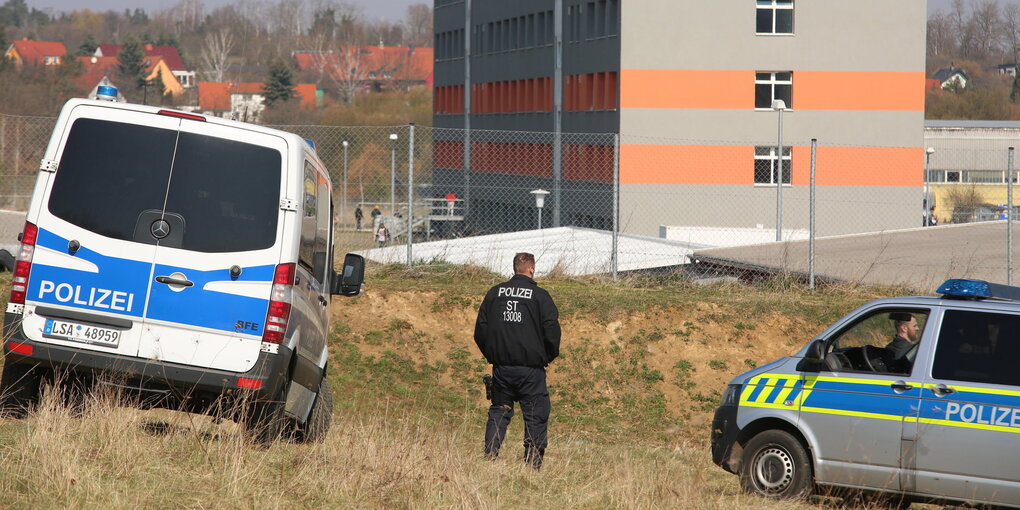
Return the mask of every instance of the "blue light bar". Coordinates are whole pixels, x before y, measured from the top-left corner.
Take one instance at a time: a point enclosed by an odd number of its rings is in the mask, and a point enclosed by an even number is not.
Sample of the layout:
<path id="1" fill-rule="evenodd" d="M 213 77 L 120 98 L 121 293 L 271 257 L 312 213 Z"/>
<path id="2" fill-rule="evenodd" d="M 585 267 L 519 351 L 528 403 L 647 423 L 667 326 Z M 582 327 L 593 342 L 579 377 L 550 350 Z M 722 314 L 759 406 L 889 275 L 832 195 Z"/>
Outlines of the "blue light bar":
<path id="1" fill-rule="evenodd" d="M 99 86 L 96 91 L 96 95 L 97 99 L 106 100 L 115 100 L 118 95 L 118 90 L 116 87 L 108 86 Z"/>
<path id="2" fill-rule="evenodd" d="M 313 140 L 309 139 L 304 139 L 305 142 L 313 149 L 315 149 L 315 143 Z"/>
<path id="3" fill-rule="evenodd" d="M 1011 286 L 986 282 L 981 280 L 967 279 L 949 279 L 940 286 L 935 292 L 949 298 L 984 299 L 1020 300 L 1020 287 Z"/>

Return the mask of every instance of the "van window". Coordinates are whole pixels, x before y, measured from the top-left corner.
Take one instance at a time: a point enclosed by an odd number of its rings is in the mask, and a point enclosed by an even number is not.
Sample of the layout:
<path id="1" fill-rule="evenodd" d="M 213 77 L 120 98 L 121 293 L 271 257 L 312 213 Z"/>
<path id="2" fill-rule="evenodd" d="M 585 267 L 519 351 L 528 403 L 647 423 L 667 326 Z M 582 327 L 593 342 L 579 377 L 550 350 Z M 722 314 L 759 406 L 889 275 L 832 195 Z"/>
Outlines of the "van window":
<path id="1" fill-rule="evenodd" d="M 280 188 L 282 168 L 280 152 L 266 147 L 224 139 L 188 133 L 181 133 L 169 189 L 166 211 L 183 215 L 186 223 L 182 249 L 211 253 L 256 250 L 275 245 L 280 203 Z"/>
<path id="2" fill-rule="evenodd" d="M 828 360 L 843 370 L 907 375 L 911 373 L 916 355 L 916 345 L 919 341 L 927 322 L 929 311 L 925 309 L 888 308 L 873 312 L 842 329 L 830 343 L 831 355 L 834 359 Z"/>
<path id="3" fill-rule="evenodd" d="M 1016 360 L 1020 358 L 1020 340 L 1015 333 L 1020 330 L 1020 315 L 960 310 L 948 310 L 944 316 L 933 363 L 932 376 L 939 379 L 1009 385 L 1020 385 L 1020 372 L 1016 368 Z"/>
<path id="4" fill-rule="evenodd" d="M 247 143 L 187 133 L 132 124 L 90 119 L 77 119 L 71 129 L 52 188 L 48 208 L 52 214 L 82 228 L 110 238 L 155 243 L 154 239 L 135 238 L 139 221 L 149 217 L 145 211 L 165 211 L 182 216 L 185 224 L 179 248 L 210 253 L 263 249 L 275 244 L 278 217 L 282 161 L 279 151 Z"/>
<path id="5" fill-rule="evenodd" d="M 52 214 L 77 226 L 107 237 L 124 240 L 132 240 L 136 222 L 143 210 L 162 210 L 177 136 L 177 131 L 91 119 L 77 119 L 71 128 L 52 187 L 48 207 Z"/>
<path id="6" fill-rule="evenodd" d="M 314 278 L 320 283 L 325 281 L 325 277 L 328 249 L 330 217 L 330 196 L 325 175 L 319 173 L 311 162 L 306 161 L 304 169 L 301 234 L 301 245 L 299 249 L 299 262 L 309 270 Z"/>

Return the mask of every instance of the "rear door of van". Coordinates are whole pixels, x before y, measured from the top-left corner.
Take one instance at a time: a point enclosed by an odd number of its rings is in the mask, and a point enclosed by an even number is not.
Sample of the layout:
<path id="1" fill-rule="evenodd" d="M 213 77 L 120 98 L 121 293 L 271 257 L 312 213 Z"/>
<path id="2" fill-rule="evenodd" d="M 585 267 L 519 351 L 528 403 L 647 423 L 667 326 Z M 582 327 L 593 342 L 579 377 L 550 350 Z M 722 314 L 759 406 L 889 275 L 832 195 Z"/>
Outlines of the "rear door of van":
<path id="1" fill-rule="evenodd" d="M 280 137 L 236 127 L 182 119 L 164 207 L 142 213 L 149 216 L 140 222 L 149 227 L 140 240 L 156 244 L 151 288 L 137 355 L 150 359 L 241 372 L 253 367 L 258 357 L 276 266 L 280 260 L 284 227 L 281 205 L 288 142 Z"/>
<path id="2" fill-rule="evenodd" d="M 51 139 L 58 144 L 54 157 L 59 163 L 55 173 L 40 172 L 35 201 L 42 203 L 30 211 L 28 221 L 36 223 L 38 233 L 26 301 L 23 329 L 29 340 L 126 356 L 137 356 L 156 245 L 134 241 L 140 211 L 163 207 L 180 119 L 115 108 L 76 105 Z"/>

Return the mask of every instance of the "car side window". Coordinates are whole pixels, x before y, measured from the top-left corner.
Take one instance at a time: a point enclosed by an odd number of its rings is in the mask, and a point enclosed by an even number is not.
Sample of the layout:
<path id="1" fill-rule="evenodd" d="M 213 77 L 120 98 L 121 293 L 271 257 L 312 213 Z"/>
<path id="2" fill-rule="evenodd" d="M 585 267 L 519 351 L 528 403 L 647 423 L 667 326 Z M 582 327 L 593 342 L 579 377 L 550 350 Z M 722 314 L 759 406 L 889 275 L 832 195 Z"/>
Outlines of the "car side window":
<path id="1" fill-rule="evenodd" d="M 309 161 L 305 161 L 302 189 L 302 200 L 301 231 L 299 253 L 299 263 L 314 274 L 316 243 L 316 234 L 318 222 L 317 216 L 318 210 L 316 170 Z"/>
<path id="2" fill-rule="evenodd" d="M 1015 337 L 1015 332 L 1020 331 L 1020 315 L 1001 313 L 961 310 L 949 310 L 944 314 L 933 361 L 932 376 L 938 379 L 1007 385 L 1020 385 L 1020 372 L 1016 368 L 1016 360 L 1020 358 L 1020 344 Z"/>
<path id="3" fill-rule="evenodd" d="M 826 367 L 832 371 L 854 371 L 908 375 L 911 372 L 917 345 L 922 335 L 930 312 L 926 309 L 908 308 L 889 308 L 872 312 L 844 328 L 832 338 L 828 345 L 826 357 Z"/>

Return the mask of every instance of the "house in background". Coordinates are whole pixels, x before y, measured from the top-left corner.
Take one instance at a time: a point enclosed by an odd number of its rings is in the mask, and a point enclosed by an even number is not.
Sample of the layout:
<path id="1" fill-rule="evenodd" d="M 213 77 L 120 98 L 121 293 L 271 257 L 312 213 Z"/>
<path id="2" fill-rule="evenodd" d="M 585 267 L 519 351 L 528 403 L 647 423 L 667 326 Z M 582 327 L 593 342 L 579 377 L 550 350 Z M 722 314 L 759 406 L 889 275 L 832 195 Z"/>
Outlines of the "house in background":
<path id="1" fill-rule="evenodd" d="M 100 85 L 110 85 L 116 72 L 119 62 L 116 56 L 99 57 L 95 56 L 77 57 L 84 67 L 84 73 L 75 80 L 83 90 L 91 89 L 88 98 L 94 98 L 96 88 Z M 173 75 L 163 59 L 157 56 L 150 56 L 145 59 L 147 64 L 145 75 L 147 80 L 155 80 L 158 76 L 164 87 L 163 95 L 177 97 L 183 93 L 183 88 Z M 130 84 L 123 84 L 118 87 L 120 93 L 119 98 L 124 98 L 125 94 L 133 102 L 144 103 L 155 102 L 155 90 L 144 90 L 137 92 L 130 90 Z"/>
<path id="2" fill-rule="evenodd" d="M 347 87 L 361 91 L 405 90 L 415 86 L 431 86 L 433 81 L 433 48 L 406 46 L 347 46 L 334 51 L 292 51 L 292 56 L 299 71 L 318 77 L 321 85 L 341 89 Z"/>
<path id="3" fill-rule="evenodd" d="M 61 42 L 47 41 L 38 41 L 24 39 L 13 42 L 6 50 L 4 57 L 14 61 L 15 67 L 20 68 L 25 65 L 34 66 L 55 66 L 59 65 L 63 57 L 67 52 L 65 45 Z"/>
<path id="4" fill-rule="evenodd" d="M 969 81 L 969 78 L 964 70 L 956 67 L 952 65 L 948 68 L 943 68 L 938 70 L 931 78 L 939 81 L 942 89 L 947 89 L 954 85 L 960 89 L 966 88 Z"/>
<path id="5" fill-rule="evenodd" d="M 195 71 L 186 67 L 177 49 L 173 46 L 155 46 L 151 44 L 145 44 L 144 49 L 146 55 L 155 61 L 157 58 L 163 61 L 169 72 L 178 83 L 179 88 L 186 89 L 193 87 L 195 83 Z M 124 45 L 100 44 L 93 55 L 97 57 L 116 57 Z M 179 95 L 179 91 L 173 95 Z"/>
<path id="6" fill-rule="evenodd" d="M 1016 78 L 1017 74 L 1017 64 L 1014 63 L 1010 64 L 1003 64 L 996 66 L 996 70 L 1000 75 L 1007 76 L 1011 78 Z"/>
<path id="7" fill-rule="evenodd" d="M 201 114 L 248 122 L 257 122 L 264 107 L 263 83 L 257 82 L 198 82 L 197 86 L 199 99 L 199 105 L 196 112 Z M 315 85 L 306 83 L 295 85 L 295 94 L 301 108 L 306 109 L 315 109 L 318 105 L 317 89 Z"/>

